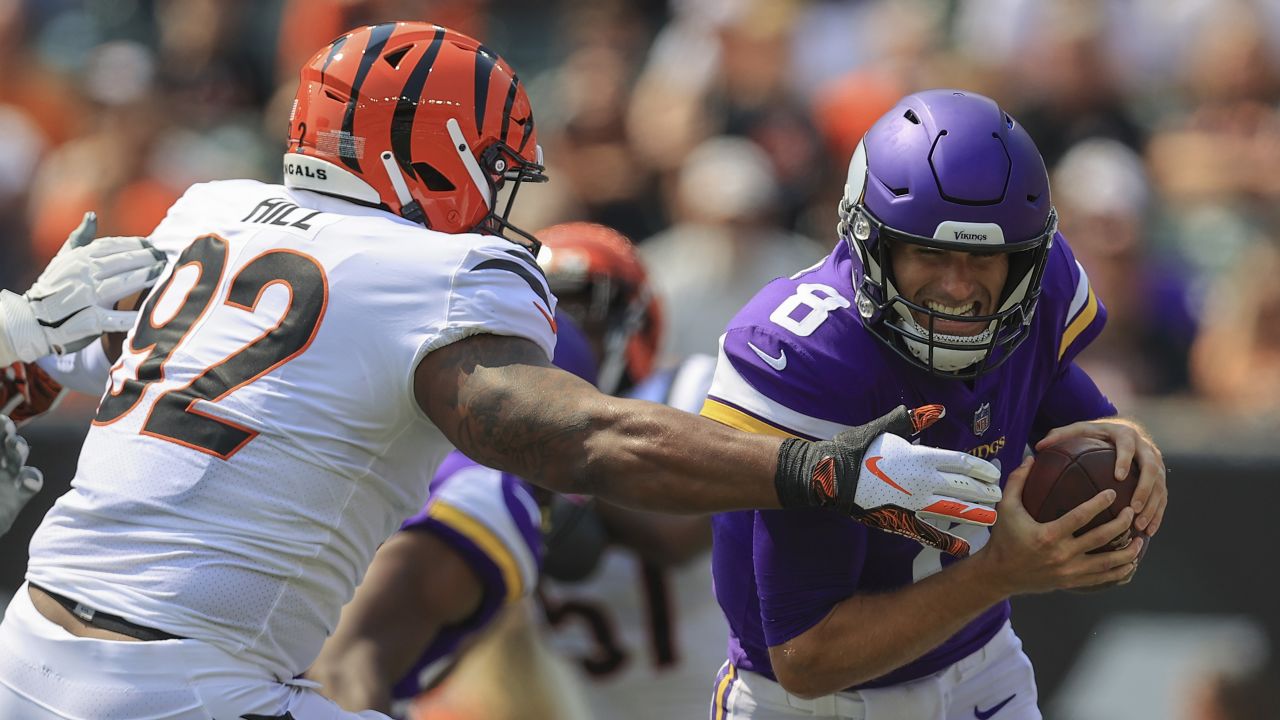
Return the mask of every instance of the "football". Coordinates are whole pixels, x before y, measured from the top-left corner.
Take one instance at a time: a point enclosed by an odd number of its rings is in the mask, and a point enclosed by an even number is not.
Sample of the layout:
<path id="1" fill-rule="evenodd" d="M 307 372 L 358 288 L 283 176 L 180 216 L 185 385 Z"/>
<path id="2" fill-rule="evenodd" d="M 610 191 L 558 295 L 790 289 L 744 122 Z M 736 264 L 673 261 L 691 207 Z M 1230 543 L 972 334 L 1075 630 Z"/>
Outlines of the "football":
<path id="1" fill-rule="evenodd" d="M 1046 448 L 1038 453 L 1026 480 L 1022 500 L 1030 515 L 1039 522 L 1046 523 L 1055 520 L 1107 488 L 1115 490 L 1116 496 L 1110 507 L 1106 508 L 1075 534 L 1079 536 L 1115 518 L 1131 501 L 1137 482 L 1139 470 L 1136 461 L 1131 468 L 1130 475 L 1121 483 L 1114 478 L 1116 455 L 1115 448 L 1108 442 L 1093 438 L 1073 437 Z M 1128 545 L 1132 532 L 1132 527 L 1107 545 L 1090 552 L 1101 552 L 1118 549 Z"/>

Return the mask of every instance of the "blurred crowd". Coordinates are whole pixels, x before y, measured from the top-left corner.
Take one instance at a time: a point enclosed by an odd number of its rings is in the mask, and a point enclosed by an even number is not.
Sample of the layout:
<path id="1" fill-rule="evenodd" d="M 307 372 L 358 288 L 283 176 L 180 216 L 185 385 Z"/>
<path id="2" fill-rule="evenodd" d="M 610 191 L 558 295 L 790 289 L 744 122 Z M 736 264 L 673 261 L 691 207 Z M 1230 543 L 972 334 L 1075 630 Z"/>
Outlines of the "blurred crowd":
<path id="1" fill-rule="evenodd" d="M 991 95 L 1030 130 L 1049 166 L 1062 228 L 1110 313 L 1109 330 L 1079 359 L 1122 409 L 1148 396 L 1184 395 L 1251 416 L 1280 415 L 1280 81 L 1280 0 L 360 0 L 0 0 L 0 286 L 24 289 L 87 209 L 98 210 L 103 234 L 147 234 L 190 183 L 240 176 L 276 181 L 297 68 L 314 51 L 351 26 L 394 19 L 429 19 L 479 37 L 510 61 L 528 84 L 552 182 L 520 193 L 516 224 L 535 228 L 566 220 L 589 220 L 613 226 L 639 243 L 671 319 L 664 352 L 671 358 L 715 349 L 716 337 L 733 312 L 768 280 L 810 265 L 830 248 L 849 155 L 863 132 L 903 94 L 930 87 L 962 87 Z"/>

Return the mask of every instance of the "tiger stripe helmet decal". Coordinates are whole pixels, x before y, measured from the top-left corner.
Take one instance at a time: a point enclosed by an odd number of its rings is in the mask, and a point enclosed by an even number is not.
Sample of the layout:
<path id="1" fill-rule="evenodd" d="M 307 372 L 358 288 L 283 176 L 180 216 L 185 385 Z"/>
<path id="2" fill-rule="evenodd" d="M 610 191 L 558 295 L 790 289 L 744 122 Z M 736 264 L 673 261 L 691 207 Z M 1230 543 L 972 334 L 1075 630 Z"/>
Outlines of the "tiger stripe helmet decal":
<path id="1" fill-rule="evenodd" d="M 448 233 L 481 232 L 500 234 L 537 250 L 534 237 L 507 222 L 520 183 L 545 181 L 529 98 L 516 73 L 499 56 L 470 37 L 435 24 L 398 21 L 354 29 L 318 52 L 302 67 L 300 86 L 289 118 L 289 143 L 284 159 L 285 185 L 326 193 L 384 209 L 435 230 Z M 500 188 L 513 184 L 504 207 L 497 207 Z"/>

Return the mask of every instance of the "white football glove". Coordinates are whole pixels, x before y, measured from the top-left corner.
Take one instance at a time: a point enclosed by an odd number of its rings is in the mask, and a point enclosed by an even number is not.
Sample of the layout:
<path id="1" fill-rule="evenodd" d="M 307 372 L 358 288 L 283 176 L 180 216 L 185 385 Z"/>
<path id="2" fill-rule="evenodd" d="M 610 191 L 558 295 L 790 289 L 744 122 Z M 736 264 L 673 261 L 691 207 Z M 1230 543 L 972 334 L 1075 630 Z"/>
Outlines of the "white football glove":
<path id="1" fill-rule="evenodd" d="M 0 415 L 0 535 L 7 533 L 19 513 L 29 500 L 42 489 L 43 479 L 41 471 L 36 468 L 25 465 L 29 450 L 26 441 L 17 434 L 15 425 L 6 415 Z"/>
<path id="2" fill-rule="evenodd" d="M 116 301 L 151 286 L 162 272 L 167 258 L 144 239 L 135 237 L 108 237 L 95 240 L 96 216 L 88 213 L 32 287 L 23 295 L 0 290 L 0 366 L 18 361 L 30 362 L 53 353 L 60 355 L 78 351 L 107 332 L 124 332 L 133 327 L 137 312 L 112 310 Z"/>
<path id="3" fill-rule="evenodd" d="M 869 526 L 901 535 L 962 558 L 970 552 L 970 543 L 929 521 L 957 522 L 987 526 L 994 524 L 997 513 L 993 506 L 1001 499 L 1000 472 L 994 465 L 965 453 L 912 444 L 904 438 L 916 435 L 946 415 L 942 405 L 927 405 L 909 410 L 903 405 L 868 423 L 846 429 L 828 441 L 810 442 L 797 439 L 785 439 L 779 449 L 775 484 L 782 507 L 830 506 Z"/>
<path id="4" fill-rule="evenodd" d="M 855 503 L 864 513 L 856 519 L 875 527 L 923 541 L 958 557 L 967 555 L 970 549 L 967 541 L 947 531 L 950 521 L 991 527 L 997 516 L 994 505 L 1001 500 L 1000 472 L 993 464 L 966 453 L 913 444 L 898 435 L 886 433 L 877 437 L 868 447 L 864 457 L 855 495 Z M 921 525 L 927 525 L 941 536 L 935 536 Z"/>

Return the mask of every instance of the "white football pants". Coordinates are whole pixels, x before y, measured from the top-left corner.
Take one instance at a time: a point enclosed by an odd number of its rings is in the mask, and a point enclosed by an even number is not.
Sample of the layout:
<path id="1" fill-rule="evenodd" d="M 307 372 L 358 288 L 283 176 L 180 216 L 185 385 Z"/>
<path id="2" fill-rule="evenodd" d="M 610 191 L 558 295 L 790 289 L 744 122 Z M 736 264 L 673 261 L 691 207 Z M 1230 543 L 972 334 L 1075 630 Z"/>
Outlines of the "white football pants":
<path id="1" fill-rule="evenodd" d="M 147 642 L 108 641 L 74 636 L 39 613 L 33 606 L 25 583 L 11 600 L 0 627 L 0 718 L 30 720 L 239 720 L 244 716 L 269 720 L 390 720 L 385 715 L 372 711 L 349 713 L 316 692 L 308 681 L 278 682 L 262 669 L 202 641 L 185 639 Z"/>

